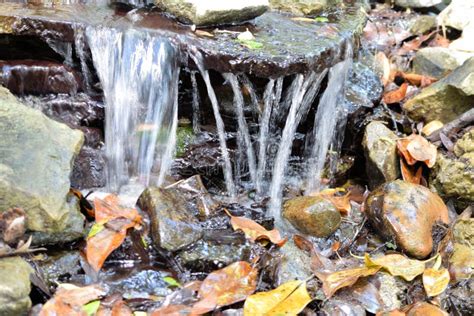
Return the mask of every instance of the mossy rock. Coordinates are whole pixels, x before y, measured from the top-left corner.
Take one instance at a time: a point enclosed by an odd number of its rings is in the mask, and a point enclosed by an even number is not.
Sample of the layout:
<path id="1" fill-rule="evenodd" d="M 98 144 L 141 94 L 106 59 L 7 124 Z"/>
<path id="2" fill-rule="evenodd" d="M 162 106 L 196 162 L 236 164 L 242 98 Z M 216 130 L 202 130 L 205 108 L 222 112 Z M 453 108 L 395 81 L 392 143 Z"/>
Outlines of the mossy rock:
<path id="1" fill-rule="evenodd" d="M 0 258 L 0 316 L 18 316 L 27 315 L 32 305 L 29 295 L 31 289 L 29 275 L 34 272 L 34 271 L 26 261 L 19 257 Z"/>

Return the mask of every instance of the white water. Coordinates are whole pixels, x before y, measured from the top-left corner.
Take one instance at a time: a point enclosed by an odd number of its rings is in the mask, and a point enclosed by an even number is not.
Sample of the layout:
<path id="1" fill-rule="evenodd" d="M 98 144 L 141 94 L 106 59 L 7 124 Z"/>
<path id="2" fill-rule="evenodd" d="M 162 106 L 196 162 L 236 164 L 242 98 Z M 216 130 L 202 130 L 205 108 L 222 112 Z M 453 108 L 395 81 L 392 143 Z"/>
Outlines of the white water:
<path id="1" fill-rule="evenodd" d="M 273 176 L 270 188 L 270 204 L 269 209 L 270 213 L 275 219 L 278 224 L 279 221 L 283 186 L 285 174 L 293 143 L 294 136 L 303 114 L 308 110 L 317 94 L 322 80 L 324 78 L 325 72 L 318 74 L 313 72 L 307 76 L 301 74 L 297 74 L 288 92 L 289 95 L 284 102 L 290 101 L 289 110 L 284 128 L 282 134 L 279 147 L 273 168 Z"/>
<path id="2" fill-rule="evenodd" d="M 174 46 L 166 39 L 135 31 L 131 29 L 123 31 L 103 27 L 86 29 L 86 34 L 95 66 L 103 88 L 106 103 L 105 150 L 107 161 L 108 188 L 116 191 L 132 177 L 138 176 L 141 182 L 147 186 L 150 182 L 151 170 L 158 172 L 157 186 L 162 183 L 171 163 L 174 149 L 177 124 L 177 100 L 179 69 L 177 62 L 177 52 Z"/>
<path id="3" fill-rule="evenodd" d="M 308 177 L 307 181 L 306 194 L 320 190 L 321 186 L 321 176 L 326 161 L 326 157 L 336 134 L 335 132 L 338 122 L 342 117 L 344 92 L 344 87 L 348 72 L 352 63 L 352 58 L 346 58 L 345 60 L 335 65 L 330 69 L 327 87 L 321 98 L 315 118 L 313 132 L 311 136 L 312 141 L 308 166 Z"/>
<path id="4" fill-rule="evenodd" d="M 196 72 L 192 71 L 190 75 L 191 79 L 192 89 L 192 108 L 193 112 L 192 121 L 193 131 L 196 133 L 200 131 L 200 99 L 198 87 L 196 77 Z"/>
<path id="5" fill-rule="evenodd" d="M 232 197 L 236 195 L 236 190 L 233 177 L 232 167 L 226 142 L 225 128 L 224 123 L 220 114 L 219 105 L 218 101 L 211 83 L 208 71 L 204 69 L 201 53 L 196 53 L 191 56 L 198 67 L 205 83 L 210 101 L 212 105 L 214 115 L 221 149 L 221 153 L 223 157 L 224 161 L 224 176 L 227 190 L 228 194 Z"/>

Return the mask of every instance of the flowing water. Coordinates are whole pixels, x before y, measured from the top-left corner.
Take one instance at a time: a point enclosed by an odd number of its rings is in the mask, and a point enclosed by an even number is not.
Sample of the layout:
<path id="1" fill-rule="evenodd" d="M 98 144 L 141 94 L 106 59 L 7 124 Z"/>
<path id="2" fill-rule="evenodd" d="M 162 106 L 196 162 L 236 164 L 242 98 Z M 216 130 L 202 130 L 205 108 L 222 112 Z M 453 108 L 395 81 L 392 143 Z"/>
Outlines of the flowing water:
<path id="1" fill-rule="evenodd" d="M 146 185 L 150 183 L 150 175 L 153 170 L 159 174 L 154 184 L 160 185 L 171 163 L 175 146 L 177 122 L 177 100 L 179 72 L 177 50 L 169 40 L 131 29 L 121 30 L 103 27 L 90 27 L 85 31 L 93 57 L 94 64 L 101 82 L 105 97 L 106 108 L 105 133 L 108 185 L 110 190 L 117 190 L 131 178 L 138 176 L 141 182 Z"/>

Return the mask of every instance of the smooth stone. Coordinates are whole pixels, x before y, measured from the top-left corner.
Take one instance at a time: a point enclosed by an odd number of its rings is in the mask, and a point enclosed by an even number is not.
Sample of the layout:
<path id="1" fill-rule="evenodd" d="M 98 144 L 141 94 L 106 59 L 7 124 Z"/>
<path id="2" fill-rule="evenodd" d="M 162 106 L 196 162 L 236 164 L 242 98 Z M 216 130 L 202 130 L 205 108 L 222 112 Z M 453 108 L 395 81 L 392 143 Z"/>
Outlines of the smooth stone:
<path id="1" fill-rule="evenodd" d="M 176 16 L 181 22 L 198 26 L 202 26 L 228 24 L 240 23 L 254 18 L 261 15 L 267 10 L 269 5 L 268 0 L 242 0 L 228 1 L 210 0 L 206 1 L 190 0 L 155 0 L 156 5 L 162 8 L 166 11 Z"/>
<path id="2" fill-rule="evenodd" d="M 197 220 L 189 209 L 182 195 L 173 190 L 168 190 L 155 187 L 148 187 L 140 196 L 137 203 L 139 207 L 149 215 L 151 223 L 151 232 L 153 240 L 156 246 L 171 251 L 176 251 L 197 241 L 202 237 L 202 230 Z"/>
<path id="3" fill-rule="evenodd" d="M 423 120 L 427 122 L 434 120 L 439 120 L 445 123 L 450 121 L 456 118 L 460 115 L 474 106 L 474 57 L 471 57 L 447 76 L 424 89 L 417 95 L 404 104 L 403 108 L 407 113 L 409 117 L 415 120 Z"/>
<path id="4" fill-rule="evenodd" d="M 48 118 L 38 110 L 32 109 L 22 104 L 7 90 L 0 86 L 0 197 L 0 212 L 15 207 L 23 208 L 27 215 L 27 230 L 33 233 L 33 242 L 47 244 L 68 242 L 84 236 L 84 218 L 80 212 L 77 199 L 67 197 L 70 187 L 70 178 L 73 162 L 81 147 L 84 139 L 82 132 L 71 129 L 65 125 Z"/>
<path id="5" fill-rule="evenodd" d="M 431 183 L 443 198 L 453 198 L 457 205 L 462 208 L 467 206 L 474 201 L 474 130 L 469 131 L 461 139 L 456 142 L 454 149 L 454 155 L 445 154 L 444 152 L 438 151 L 438 157 L 432 173 Z"/>
<path id="6" fill-rule="evenodd" d="M 318 13 L 328 6 L 341 2 L 336 0 L 301 0 L 297 1 L 293 0 L 269 0 L 271 9 L 281 11 L 287 12 L 298 15 L 313 15 Z"/>
<path id="7" fill-rule="evenodd" d="M 463 64 L 468 59 L 474 56 L 474 54 L 462 52 L 453 49 L 441 47 L 427 47 L 419 50 L 416 54 L 413 60 L 413 72 L 419 74 L 436 78 L 440 78 L 444 77 Z"/>
<path id="8" fill-rule="evenodd" d="M 333 203 L 319 196 L 304 196 L 291 199 L 284 203 L 282 216 L 286 219 L 296 228 L 303 233 L 306 234 L 318 237 L 327 237 L 336 231 L 341 222 L 341 216 L 339 212 L 336 208 Z"/>
<path id="9" fill-rule="evenodd" d="M 408 8 L 420 8 L 431 7 L 440 4 L 444 0 L 395 0 L 395 5 Z"/>
<path id="10" fill-rule="evenodd" d="M 429 255 L 433 249 L 432 228 L 436 222 L 449 223 L 448 210 L 442 199 L 425 187 L 400 180 L 396 180 L 385 184 L 376 189 L 368 196 L 366 212 L 368 218 L 372 225 L 380 235 L 387 239 L 393 239 L 402 250 L 411 256 L 422 259 Z"/>
<path id="11" fill-rule="evenodd" d="M 414 34 L 423 34 L 437 27 L 437 21 L 436 16 L 426 15 L 422 15 L 418 17 L 417 17 L 410 29 L 410 31 Z"/>
<path id="12" fill-rule="evenodd" d="M 398 138 L 394 132 L 387 128 L 383 122 L 377 121 L 373 121 L 366 126 L 363 142 L 364 152 L 366 159 L 366 168 L 370 186 L 374 188 L 383 183 L 392 181 L 398 179 L 400 174 L 399 161 L 397 153 L 397 140 Z"/>
<path id="13" fill-rule="evenodd" d="M 32 304 L 29 295 L 31 289 L 29 275 L 34 272 L 30 265 L 26 261 L 19 257 L 0 258 L 0 316 L 18 316 L 27 315 Z"/>

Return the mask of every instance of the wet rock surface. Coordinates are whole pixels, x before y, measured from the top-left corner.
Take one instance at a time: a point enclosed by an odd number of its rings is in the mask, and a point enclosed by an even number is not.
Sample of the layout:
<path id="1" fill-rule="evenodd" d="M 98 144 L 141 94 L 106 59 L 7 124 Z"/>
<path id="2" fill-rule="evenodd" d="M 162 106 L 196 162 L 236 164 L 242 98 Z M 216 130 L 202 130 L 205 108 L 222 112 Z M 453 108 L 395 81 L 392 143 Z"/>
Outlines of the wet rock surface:
<path id="1" fill-rule="evenodd" d="M 152 235 L 154 242 L 156 246 L 171 251 L 176 251 L 193 243 L 202 237 L 202 230 L 197 220 L 187 206 L 186 202 L 181 195 L 171 190 L 150 187 L 145 190 L 140 197 L 137 203 L 140 208 L 150 215 Z"/>
<path id="2" fill-rule="evenodd" d="M 457 68 L 450 74 L 441 80 L 424 89 L 416 96 L 404 104 L 404 108 L 412 119 L 419 120 L 423 120 L 427 122 L 434 120 L 439 120 L 443 122 L 449 122 L 471 108 L 474 103 L 474 57 L 467 60 L 462 66 Z"/>
<path id="3" fill-rule="evenodd" d="M 422 49 L 417 52 L 413 61 L 413 70 L 415 73 L 436 78 L 441 78 L 447 75 L 452 71 L 463 64 L 468 59 L 474 56 L 472 53 L 464 52 L 442 47 L 428 47 Z"/>
<path id="4" fill-rule="evenodd" d="M 383 183 L 392 181 L 397 179 L 400 176 L 399 159 L 397 155 L 396 143 L 398 138 L 383 122 L 374 121 L 366 126 L 363 142 L 366 160 L 366 168 L 370 185 L 374 188 Z"/>
<path id="5" fill-rule="evenodd" d="M 367 215 L 371 223 L 378 233 L 386 238 L 394 240 L 398 246 L 408 254 L 417 258 L 424 258 L 431 253 L 433 245 L 433 241 L 431 237 L 433 226 L 437 222 L 447 224 L 449 220 L 447 208 L 442 200 L 425 187 L 399 180 L 384 184 L 370 194 L 367 199 Z"/>
<path id="6" fill-rule="evenodd" d="M 0 209 L 5 210 L 12 207 L 19 207 L 24 209 L 27 215 L 27 229 L 32 232 L 38 234 L 37 240 L 45 243 L 70 241 L 83 236 L 83 217 L 78 210 L 77 200 L 66 198 L 70 185 L 69 177 L 71 172 L 73 162 L 80 149 L 83 142 L 83 135 L 78 131 L 71 130 L 67 126 L 49 119 L 37 110 L 31 109 L 21 103 L 4 88 L 0 88 L 0 149 L 0 169 L 2 170 L 0 179 Z"/>
<path id="7" fill-rule="evenodd" d="M 29 296 L 30 290 L 30 280 L 29 276 L 33 271 L 29 264 L 20 257 L 12 257 L 8 258 L 0 258 L 0 315 L 28 315 L 31 305 L 31 301 Z"/>
<path id="8" fill-rule="evenodd" d="M 302 0 L 298 1 L 290 0 L 270 0 L 271 9 L 276 10 L 285 11 L 283 12 L 288 12 L 299 15 L 312 15 L 320 13 L 323 9 L 329 5 L 336 3 L 340 1 L 334 0 Z"/>
<path id="9" fill-rule="evenodd" d="M 80 255 L 79 251 L 61 251 L 46 255 L 42 259 L 37 261 L 37 263 L 40 272 L 47 285 L 50 289 L 54 289 L 58 284 L 63 283 L 67 283 L 72 275 L 78 274 L 81 270 L 80 259 Z"/>
<path id="10" fill-rule="evenodd" d="M 306 234 L 318 237 L 326 237 L 332 234 L 339 226 L 341 221 L 341 217 L 339 212 L 331 202 L 321 197 L 303 196 L 305 197 L 296 197 L 285 202 L 283 209 L 282 216 L 286 219 L 296 228 L 303 233 Z"/>

